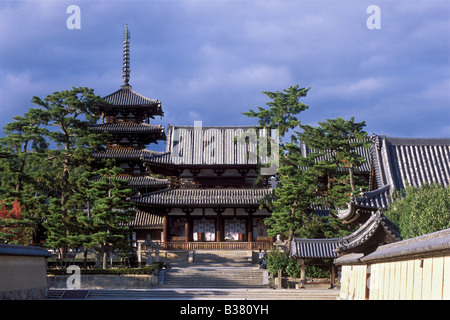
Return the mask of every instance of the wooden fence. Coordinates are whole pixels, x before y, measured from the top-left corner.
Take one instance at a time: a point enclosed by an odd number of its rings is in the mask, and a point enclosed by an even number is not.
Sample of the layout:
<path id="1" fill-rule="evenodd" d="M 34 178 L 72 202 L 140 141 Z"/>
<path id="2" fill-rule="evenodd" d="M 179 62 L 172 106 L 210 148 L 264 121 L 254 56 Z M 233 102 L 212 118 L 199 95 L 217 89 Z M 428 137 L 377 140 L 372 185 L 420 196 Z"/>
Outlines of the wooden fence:
<path id="1" fill-rule="evenodd" d="M 376 251 L 366 256 L 351 255 L 337 259 L 336 264 L 342 264 L 340 297 L 344 299 L 371 300 L 450 300 L 450 228 L 435 233 L 379 247 Z"/>

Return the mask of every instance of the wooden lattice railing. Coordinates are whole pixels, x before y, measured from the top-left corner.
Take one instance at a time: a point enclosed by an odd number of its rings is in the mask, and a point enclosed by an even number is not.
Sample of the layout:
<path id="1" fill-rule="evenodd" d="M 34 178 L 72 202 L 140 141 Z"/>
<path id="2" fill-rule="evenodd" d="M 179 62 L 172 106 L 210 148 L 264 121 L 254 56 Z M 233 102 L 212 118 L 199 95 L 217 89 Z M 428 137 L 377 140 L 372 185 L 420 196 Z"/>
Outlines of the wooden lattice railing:
<path id="1" fill-rule="evenodd" d="M 258 249 L 266 250 L 270 250 L 274 248 L 273 243 L 261 242 L 160 242 L 158 246 L 160 250 L 260 250 Z"/>

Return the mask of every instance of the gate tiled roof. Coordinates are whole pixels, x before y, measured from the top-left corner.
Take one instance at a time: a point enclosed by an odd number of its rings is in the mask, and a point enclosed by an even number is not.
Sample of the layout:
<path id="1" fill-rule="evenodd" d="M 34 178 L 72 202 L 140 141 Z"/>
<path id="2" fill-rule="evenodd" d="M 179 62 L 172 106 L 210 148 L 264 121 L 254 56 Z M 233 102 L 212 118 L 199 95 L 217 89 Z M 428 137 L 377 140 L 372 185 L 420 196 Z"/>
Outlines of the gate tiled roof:
<path id="1" fill-rule="evenodd" d="M 297 258 L 309 259 L 316 258 L 337 258 L 338 254 L 334 251 L 337 247 L 339 239 L 335 238 L 323 239 L 312 239 L 298 238 L 294 238 L 291 244 L 291 256 Z"/>
<path id="2" fill-rule="evenodd" d="M 270 189 L 165 189 L 140 196 L 132 197 L 132 200 L 139 205 L 185 207 L 212 207 L 216 206 L 229 207 L 236 207 L 251 206 L 255 207 L 259 206 L 261 200 L 273 191 Z"/>

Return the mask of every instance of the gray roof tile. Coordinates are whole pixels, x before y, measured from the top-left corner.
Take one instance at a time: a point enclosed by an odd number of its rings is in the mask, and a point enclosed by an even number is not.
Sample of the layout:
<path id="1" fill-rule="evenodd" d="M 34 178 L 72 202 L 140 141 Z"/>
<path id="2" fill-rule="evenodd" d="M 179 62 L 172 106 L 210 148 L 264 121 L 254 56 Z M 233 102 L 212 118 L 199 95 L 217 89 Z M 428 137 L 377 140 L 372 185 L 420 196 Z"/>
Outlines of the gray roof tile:
<path id="1" fill-rule="evenodd" d="M 311 258 L 337 258 L 338 254 L 334 251 L 337 247 L 339 239 L 335 238 L 325 239 L 314 239 L 294 238 L 291 244 L 291 256 L 297 258 L 302 258 L 306 259 Z"/>
<path id="2" fill-rule="evenodd" d="M 228 207 L 259 206 L 261 200 L 273 191 L 270 189 L 165 189 L 140 196 L 132 197 L 132 200 L 137 204 L 155 206 L 176 206 L 206 207 L 223 206 Z"/>
<path id="3" fill-rule="evenodd" d="M 121 88 L 113 93 L 102 98 L 114 107 L 128 107 L 132 108 L 147 107 L 151 107 L 154 111 L 153 115 L 163 115 L 161 104 L 157 99 L 151 99 L 144 96 L 138 93 L 131 88 L 131 86 L 122 86 Z"/>
<path id="4" fill-rule="evenodd" d="M 101 124 L 95 125 L 90 127 L 91 130 L 98 131 L 106 131 L 116 133 L 142 133 L 157 132 L 161 132 L 164 136 L 164 128 L 159 125 L 153 125 L 142 123 L 115 123 L 109 124 Z"/>
<path id="5" fill-rule="evenodd" d="M 373 136 L 374 141 L 372 152 L 377 183 L 380 186 L 391 185 L 397 190 L 401 189 L 405 187 L 405 181 L 412 186 L 419 186 L 429 183 L 439 183 L 446 187 L 450 185 L 450 139 L 446 138 L 427 139 L 411 138 L 395 138 L 383 136 Z"/>

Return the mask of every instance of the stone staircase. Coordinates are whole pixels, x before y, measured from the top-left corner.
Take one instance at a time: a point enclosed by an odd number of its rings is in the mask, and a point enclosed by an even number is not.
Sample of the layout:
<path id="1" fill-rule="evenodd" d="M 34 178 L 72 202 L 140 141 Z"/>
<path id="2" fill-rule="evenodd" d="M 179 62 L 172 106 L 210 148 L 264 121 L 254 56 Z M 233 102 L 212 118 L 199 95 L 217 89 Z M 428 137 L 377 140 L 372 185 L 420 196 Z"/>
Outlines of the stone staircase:
<path id="1" fill-rule="evenodd" d="M 267 272 L 266 270 L 260 270 L 251 268 L 237 267 L 190 267 L 188 268 L 172 269 L 166 270 L 164 281 L 165 282 L 158 287 L 165 288 L 261 288 L 268 287 Z"/>
<path id="2" fill-rule="evenodd" d="M 258 263 L 252 263 L 252 251 L 204 251 L 195 251 L 191 263 L 184 262 L 175 264 L 170 268 L 162 271 L 163 275 L 157 288 L 149 289 L 120 289 L 60 290 L 55 289 L 49 290 L 48 299 L 63 299 L 114 300 L 211 300 L 328 300 L 336 300 L 339 295 L 339 290 L 319 289 L 295 290 L 284 289 L 278 290 L 270 289 L 268 285 L 268 271 L 259 269 Z"/>
<path id="3" fill-rule="evenodd" d="M 252 251 L 214 251 L 206 250 L 204 251 L 195 251 L 193 257 L 193 262 L 188 265 L 167 269 L 164 276 L 164 282 L 158 286 L 164 288 L 268 288 L 268 275 L 267 270 L 261 270 L 257 264 L 251 264 L 252 260 Z"/>
<path id="4" fill-rule="evenodd" d="M 252 262 L 252 251 L 243 250 L 245 251 L 238 250 L 234 251 L 224 251 L 202 250 L 196 250 L 193 254 L 193 265 L 202 265 L 207 264 L 210 266 L 231 266 L 235 267 L 242 266 L 250 266 Z"/>

